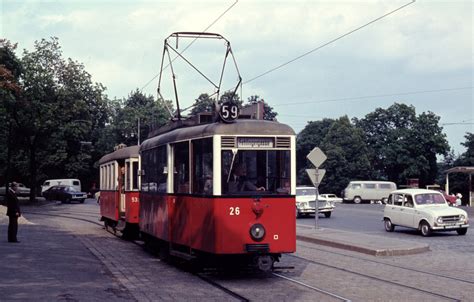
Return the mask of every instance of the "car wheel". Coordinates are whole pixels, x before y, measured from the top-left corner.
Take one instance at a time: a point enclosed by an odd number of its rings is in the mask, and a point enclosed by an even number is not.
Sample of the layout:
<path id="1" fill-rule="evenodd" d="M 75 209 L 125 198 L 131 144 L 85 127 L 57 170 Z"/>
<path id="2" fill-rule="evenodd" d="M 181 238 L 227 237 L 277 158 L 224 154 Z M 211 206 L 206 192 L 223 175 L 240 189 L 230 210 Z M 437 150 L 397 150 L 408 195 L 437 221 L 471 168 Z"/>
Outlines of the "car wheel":
<path id="1" fill-rule="evenodd" d="M 362 199 L 358 196 L 356 197 L 354 197 L 353 202 L 356 204 L 360 204 L 362 201 Z"/>
<path id="2" fill-rule="evenodd" d="M 330 218 L 332 213 L 333 212 L 325 212 L 324 214 L 326 218 Z"/>
<path id="3" fill-rule="evenodd" d="M 80 200 L 80 203 L 84 203 L 85 201 L 85 199 Z"/>
<path id="4" fill-rule="evenodd" d="M 382 198 L 381 202 L 382 200 L 382 204 L 387 204 L 388 200 L 388 198 Z"/>
<path id="5" fill-rule="evenodd" d="M 390 219 L 389 218 L 385 218 L 384 221 L 384 226 L 386 231 L 389 232 L 393 232 L 395 227 L 392 223 Z"/>
<path id="6" fill-rule="evenodd" d="M 65 203 L 71 203 L 71 201 L 70 197 L 66 197 L 64 200 Z"/>
<path id="7" fill-rule="evenodd" d="M 460 235 L 465 235 L 467 232 L 467 228 L 461 228 L 463 229 L 458 229 L 456 230 L 459 236 Z"/>
<path id="8" fill-rule="evenodd" d="M 425 221 L 420 224 L 420 230 L 422 235 L 426 237 L 431 235 L 432 231 L 430 225 L 426 222 Z"/>
<path id="9" fill-rule="evenodd" d="M 299 218 L 301 216 L 297 208 L 296 209 L 296 218 Z"/>

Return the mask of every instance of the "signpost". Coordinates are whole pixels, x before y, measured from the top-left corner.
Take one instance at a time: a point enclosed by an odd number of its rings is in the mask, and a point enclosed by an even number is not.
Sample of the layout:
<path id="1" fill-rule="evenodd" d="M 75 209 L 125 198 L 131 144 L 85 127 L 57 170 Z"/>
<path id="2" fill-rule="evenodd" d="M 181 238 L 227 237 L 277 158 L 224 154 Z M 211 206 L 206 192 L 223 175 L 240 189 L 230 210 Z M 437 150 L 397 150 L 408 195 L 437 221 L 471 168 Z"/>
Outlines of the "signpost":
<path id="1" fill-rule="evenodd" d="M 305 169 L 314 186 L 316 190 L 315 211 L 315 229 L 318 229 L 319 203 L 318 201 L 319 195 L 318 187 L 321 181 L 325 174 L 326 170 L 324 169 L 319 169 L 322 163 L 324 163 L 327 157 L 320 148 L 316 147 L 307 155 L 307 159 L 315 166 L 315 169 Z"/>

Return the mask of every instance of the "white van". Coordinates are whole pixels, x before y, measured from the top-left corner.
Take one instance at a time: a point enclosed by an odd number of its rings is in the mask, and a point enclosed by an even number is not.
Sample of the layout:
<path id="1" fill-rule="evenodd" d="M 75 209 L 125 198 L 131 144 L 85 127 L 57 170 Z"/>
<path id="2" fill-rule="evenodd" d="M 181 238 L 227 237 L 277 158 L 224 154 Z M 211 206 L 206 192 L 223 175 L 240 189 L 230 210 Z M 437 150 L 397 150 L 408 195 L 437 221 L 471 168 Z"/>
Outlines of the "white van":
<path id="1" fill-rule="evenodd" d="M 81 190 L 81 183 L 79 179 L 49 179 L 51 180 L 46 180 L 41 187 L 41 194 L 48 189 L 53 186 L 58 185 L 68 185 L 73 186 L 76 190 L 80 192 Z"/>
<path id="2" fill-rule="evenodd" d="M 341 193 L 344 201 L 352 201 L 357 204 L 361 203 L 363 201 L 382 201 L 382 203 L 386 204 L 388 199 L 389 194 L 393 191 L 397 189 L 395 182 L 383 181 L 351 181 L 345 189 Z"/>

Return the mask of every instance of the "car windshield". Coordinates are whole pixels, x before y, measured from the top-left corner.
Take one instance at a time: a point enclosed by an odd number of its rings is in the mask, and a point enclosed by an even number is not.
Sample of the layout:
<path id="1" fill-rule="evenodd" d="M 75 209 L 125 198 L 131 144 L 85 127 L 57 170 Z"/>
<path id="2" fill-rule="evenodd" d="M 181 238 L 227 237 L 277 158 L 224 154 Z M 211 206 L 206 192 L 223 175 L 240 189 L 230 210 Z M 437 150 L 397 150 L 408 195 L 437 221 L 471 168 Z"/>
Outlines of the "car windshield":
<path id="1" fill-rule="evenodd" d="M 300 196 L 316 195 L 316 189 L 314 188 L 308 188 L 300 189 L 302 188 L 297 188 L 296 190 L 296 194 Z"/>
<path id="2" fill-rule="evenodd" d="M 444 198 L 441 194 L 435 193 L 426 193 L 422 194 L 417 194 L 415 197 L 415 201 L 417 205 L 424 205 L 439 204 L 443 204 L 446 202 Z"/>

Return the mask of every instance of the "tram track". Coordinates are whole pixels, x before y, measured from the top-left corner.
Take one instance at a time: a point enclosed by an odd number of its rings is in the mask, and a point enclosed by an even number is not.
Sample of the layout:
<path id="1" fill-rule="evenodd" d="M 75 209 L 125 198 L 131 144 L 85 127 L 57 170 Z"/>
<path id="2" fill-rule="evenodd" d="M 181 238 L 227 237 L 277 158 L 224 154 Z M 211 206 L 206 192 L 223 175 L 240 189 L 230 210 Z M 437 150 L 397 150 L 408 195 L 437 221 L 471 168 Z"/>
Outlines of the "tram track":
<path id="1" fill-rule="evenodd" d="M 251 300 L 226 287 L 222 285 L 201 273 L 195 273 L 194 275 L 196 276 L 205 282 L 216 288 L 241 301 L 247 302 Z"/>
<path id="2" fill-rule="evenodd" d="M 302 257 L 294 255 L 287 255 L 290 257 L 304 261 L 311 264 L 323 266 L 328 268 L 333 269 L 347 273 L 352 274 L 372 280 L 382 282 L 388 284 L 393 285 L 404 288 L 409 289 L 429 295 L 435 297 L 441 298 L 448 301 L 461 301 L 460 299 L 433 292 L 434 291 L 425 290 L 417 287 L 386 279 L 359 272 L 336 266 L 321 262 L 316 261 Z"/>
<path id="3" fill-rule="evenodd" d="M 305 283 L 289 277 L 273 272 L 271 274 L 276 277 L 286 280 L 304 287 L 311 289 L 315 291 L 326 295 L 346 302 L 350 302 L 351 300 L 347 298 L 345 298 L 339 295 L 322 289 Z"/>
<path id="4" fill-rule="evenodd" d="M 90 219 L 74 217 L 75 216 L 68 216 L 61 214 L 62 215 L 54 214 L 41 213 L 35 212 L 24 211 L 21 213 L 31 215 L 47 216 L 54 217 L 67 218 L 82 221 L 87 222 L 98 225 L 102 227 L 103 227 L 103 224 L 101 224 L 95 221 L 90 220 Z"/>
<path id="5" fill-rule="evenodd" d="M 433 297 L 437 297 L 449 301 L 460 301 L 460 299 L 437 293 L 432 291 L 426 290 L 413 286 L 367 274 L 317 261 L 294 255 L 287 255 L 287 257 L 291 257 L 311 264 L 323 266 L 332 269 L 359 276 L 373 280 L 400 287 L 413 290 Z M 379 261 L 338 253 L 330 252 L 335 255 L 352 258 L 360 261 L 364 261 L 387 266 L 436 277 L 449 279 L 455 281 L 473 284 L 474 282 L 453 277 L 446 276 L 439 274 L 405 267 L 393 264 L 390 264 Z M 335 293 L 330 292 L 326 290 L 289 277 L 281 273 L 273 272 L 270 274 L 276 278 L 279 278 L 335 299 L 342 301 L 351 301 L 351 300 Z M 81 215 L 81 213 L 74 213 L 70 212 L 64 213 L 42 213 L 27 211 L 23 214 L 65 218 L 90 223 L 106 229 L 108 233 L 120 238 L 118 234 L 107 228 L 96 220 L 74 216 L 72 215 Z M 228 287 L 223 285 L 202 273 L 194 273 L 194 275 L 203 281 L 234 298 L 240 301 L 250 301 L 252 300 L 240 294 Z M 143 247 L 143 242 L 138 240 L 130 240 L 131 243 Z M 321 249 L 305 246 L 305 248 L 330 253 Z"/>
<path id="6" fill-rule="evenodd" d="M 324 252 L 332 255 L 336 255 L 345 257 L 358 260 L 359 261 L 363 261 L 382 265 L 390 267 L 397 268 L 412 272 L 420 273 L 432 276 L 434 276 L 450 280 L 455 281 L 471 284 L 474 284 L 474 281 L 470 280 L 463 279 L 456 277 L 448 276 L 433 272 L 425 271 L 407 267 L 374 260 L 356 256 L 352 255 L 348 255 L 343 253 L 339 253 L 334 251 L 329 251 L 305 245 L 303 244 L 304 248 L 320 252 Z"/>

